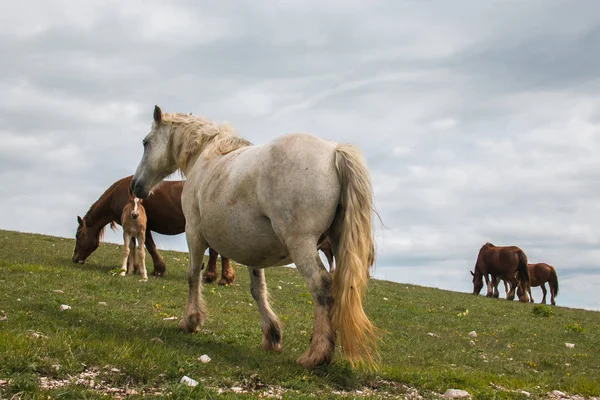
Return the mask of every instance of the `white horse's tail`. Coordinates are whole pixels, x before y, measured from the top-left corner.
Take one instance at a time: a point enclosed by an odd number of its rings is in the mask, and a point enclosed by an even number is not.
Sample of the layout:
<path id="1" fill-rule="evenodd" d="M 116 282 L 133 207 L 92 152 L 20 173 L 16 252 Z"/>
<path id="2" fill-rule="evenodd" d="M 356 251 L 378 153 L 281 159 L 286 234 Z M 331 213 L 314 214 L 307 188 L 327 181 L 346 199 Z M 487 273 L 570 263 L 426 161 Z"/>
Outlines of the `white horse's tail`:
<path id="1" fill-rule="evenodd" d="M 371 368 L 377 368 L 375 360 L 377 356 L 377 336 L 376 329 L 369 320 L 363 309 L 362 298 L 366 291 L 368 279 L 368 270 L 375 258 L 372 225 L 372 189 L 368 171 L 362 156 L 358 150 L 349 145 L 340 144 L 336 147 L 335 162 L 341 185 L 341 211 L 338 215 L 335 230 L 340 233 L 336 254 L 336 267 L 333 278 L 332 293 L 334 300 L 332 315 L 333 330 L 339 331 L 344 357 L 353 365 L 366 363 Z"/>

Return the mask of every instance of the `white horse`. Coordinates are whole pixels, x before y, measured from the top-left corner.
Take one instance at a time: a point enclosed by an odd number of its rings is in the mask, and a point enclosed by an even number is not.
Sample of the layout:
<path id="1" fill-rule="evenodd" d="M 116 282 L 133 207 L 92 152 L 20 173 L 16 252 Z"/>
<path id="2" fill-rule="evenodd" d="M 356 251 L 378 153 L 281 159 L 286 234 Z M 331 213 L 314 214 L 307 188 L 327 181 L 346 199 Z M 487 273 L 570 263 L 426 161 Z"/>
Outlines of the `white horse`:
<path id="1" fill-rule="evenodd" d="M 185 317 L 179 322 L 179 328 L 188 332 L 198 331 L 206 317 L 204 301 L 201 294 L 201 267 L 205 251 L 209 246 L 225 256 L 247 266 L 250 274 L 251 294 L 257 303 L 261 318 L 262 349 L 280 351 L 282 344 L 282 327 L 268 301 L 264 268 L 294 263 L 307 284 L 314 302 L 313 332 L 309 349 L 296 360 L 307 369 L 331 363 L 338 330 L 344 355 L 351 365 L 362 364 L 377 368 L 377 331 L 364 312 L 361 300 L 367 288 L 368 270 L 374 259 L 372 220 L 372 190 L 368 171 L 360 153 L 351 146 L 324 140 L 308 134 L 287 134 L 266 145 L 255 145 L 237 136 L 227 124 L 218 125 L 204 118 L 181 113 L 164 113 L 156 105 L 151 131 L 143 140 L 144 152 L 131 183 L 132 192 L 139 198 L 146 198 L 157 183 L 179 169 L 187 178 L 182 195 L 182 206 L 186 221 L 185 233 L 189 251 L 188 296 Z M 333 278 L 324 267 L 318 254 L 317 246 L 325 237 L 329 237 L 337 264 Z"/>

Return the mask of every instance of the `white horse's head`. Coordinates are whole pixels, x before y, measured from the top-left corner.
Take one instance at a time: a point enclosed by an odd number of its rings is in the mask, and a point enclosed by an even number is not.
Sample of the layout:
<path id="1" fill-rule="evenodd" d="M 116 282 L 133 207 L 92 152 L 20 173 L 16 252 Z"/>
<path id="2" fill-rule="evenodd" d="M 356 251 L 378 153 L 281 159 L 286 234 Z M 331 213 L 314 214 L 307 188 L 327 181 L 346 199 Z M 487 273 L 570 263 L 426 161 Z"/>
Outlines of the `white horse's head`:
<path id="1" fill-rule="evenodd" d="M 131 183 L 131 190 L 136 197 L 143 199 L 147 197 L 154 186 L 160 182 L 166 177 L 175 172 L 178 168 L 176 159 L 171 148 L 172 123 L 168 121 L 163 121 L 163 113 L 159 107 L 155 105 L 154 114 L 154 119 L 151 130 L 143 140 L 144 152 L 141 160 L 137 168 Z"/>

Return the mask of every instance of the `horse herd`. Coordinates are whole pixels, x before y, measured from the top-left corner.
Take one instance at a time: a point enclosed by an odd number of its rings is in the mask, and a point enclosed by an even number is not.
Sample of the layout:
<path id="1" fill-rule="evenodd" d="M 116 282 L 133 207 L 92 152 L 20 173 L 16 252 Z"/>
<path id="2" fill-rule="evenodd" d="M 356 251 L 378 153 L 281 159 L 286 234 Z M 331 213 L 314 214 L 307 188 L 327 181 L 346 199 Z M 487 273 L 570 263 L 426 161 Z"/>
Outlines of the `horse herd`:
<path id="1" fill-rule="evenodd" d="M 483 278 L 485 278 L 488 297 L 499 297 L 498 285 L 500 280 L 504 281 L 507 300 L 513 300 L 515 296 L 515 288 L 520 302 L 534 301 L 530 288 L 540 286 L 543 294 L 541 303 L 545 304 L 547 292 L 545 283 L 549 284 L 550 290 L 551 304 L 555 306 L 555 298 L 558 294 L 559 287 L 557 275 L 555 268 L 549 264 L 543 263 L 529 264 L 526 255 L 523 250 L 516 246 L 496 246 L 488 242 L 480 249 L 474 269 L 471 273 L 473 277 L 473 294 L 478 295 L 483 287 Z"/>
<path id="2" fill-rule="evenodd" d="M 155 105 L 151 130 L 142 141 L 144 152 L 134 175 L 117 180 L 94 202 L 83 218 L 79 217 L 72 262 L 83 263 L 98 246 L 107 225 L 114 229 L 118 223 L 123 226 L 124 249 L 121 275 L 132 274 L 137 267 L 135 245 L 140 247 L 140 275 L 147 280 L 143 245 L 153 259 L 153 276 L 164 276 L 166 266 L 155 245 L 151 232 L 169 235 L 185 233 L 189 254 L 188 277 L 188 298 L 184 317 L 178 327 L 185 332 L 197 332 L 207 316 L 200 286 L 217 280 L 217 258 L 221 254 L 221 286 L 234 283 L 235 277 L 229 258 L 247 266 L 250 278 L 250 291 L 258 306 L 262 334 L 261 347 L 269 351 L 282 351 L 282 324 L 269 304 L 264 268 L 294 263 L 305 281 L 313 299 L 314 315 L 310 346 L 296 361 L 306 369 L 328 364 L 332 361 L 338 334 L 343 354 L 352 366 L 365 364 L 371 368 L 377 368 L 379 356 L 377 348 L 378 330 L 365 315 L 362 303 L 375 253 L 372 226 L 373 204 L 370 178 L 363 155 L 352 146 L 322 139 L 310 134 L 299 133 L 285 134 L 266 144 L 255 145 L 237 135 L 229 125 L 216 123 L 205 118 L 183 113 L 165 113 Z M 504 280 L 508 300 L 514 299 L 515 288 L 521 302 L 531 298 L 530 287 L 541 284 L 546 298 L 544 282 L 550 282 L 552 305 L 559 289 L 555 269 L 545 263 L 528 266 L 526 254 L 517 247 L 497 247 L 487 242 L 480 250 L 473 275 L 474 294 L 480 293 L 485 277 L 489 296 L 498 297 L 498 280 Z M 186 181 L 166 181 L 162 180 L 178 170 L 186 177 Z M 324 266 L 318 254 L 319 249 L 328 258 L 329 272 Z M 209 249 L 208 267 L 204 269 L 204 254 Z"/>

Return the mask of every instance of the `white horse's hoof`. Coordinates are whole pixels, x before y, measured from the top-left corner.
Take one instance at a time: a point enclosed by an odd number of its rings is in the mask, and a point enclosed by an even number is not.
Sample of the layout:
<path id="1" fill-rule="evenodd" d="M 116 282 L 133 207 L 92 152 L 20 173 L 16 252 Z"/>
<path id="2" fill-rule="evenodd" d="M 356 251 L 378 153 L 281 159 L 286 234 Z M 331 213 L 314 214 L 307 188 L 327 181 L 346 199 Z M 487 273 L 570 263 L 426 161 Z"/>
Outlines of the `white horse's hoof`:
<path id="1" fill-rule="evenodd" d="M 122 277 L 126 276 L 126 272 L 124 271 L 122 271 L 119 275 Z"/>

